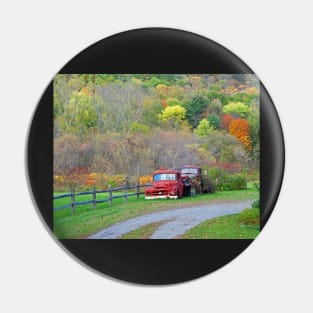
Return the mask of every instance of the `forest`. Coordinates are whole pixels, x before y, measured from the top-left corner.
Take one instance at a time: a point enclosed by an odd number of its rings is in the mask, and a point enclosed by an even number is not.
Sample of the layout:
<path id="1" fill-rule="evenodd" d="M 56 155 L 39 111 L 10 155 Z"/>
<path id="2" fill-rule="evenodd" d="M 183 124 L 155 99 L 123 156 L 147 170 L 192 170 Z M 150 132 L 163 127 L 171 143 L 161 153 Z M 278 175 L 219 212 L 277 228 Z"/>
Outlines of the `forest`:
<path id="1" fill-rule="evenodd" d="M 187 164 L 200 165 L 207 170 L 212 179 L 222 179 L 238 175 L 250 178 L 254 181 L 258 181 L 260 144 L 259 131 L 259 82 L 255 75 L 244 74 L 69 74 L 58 74 L 54 80 L 54 109 L 53 113 L 54 125 L 54 189 L 62 191 L 74 187 L 78 189 L 87 189 L 91 187 L 105 188 L 109 185 L 118 186 L 126 181 L 133 182 L 139 180 L 144 183 L 150 181 L 152 172 L 160 168 L 175 169 Z"/>

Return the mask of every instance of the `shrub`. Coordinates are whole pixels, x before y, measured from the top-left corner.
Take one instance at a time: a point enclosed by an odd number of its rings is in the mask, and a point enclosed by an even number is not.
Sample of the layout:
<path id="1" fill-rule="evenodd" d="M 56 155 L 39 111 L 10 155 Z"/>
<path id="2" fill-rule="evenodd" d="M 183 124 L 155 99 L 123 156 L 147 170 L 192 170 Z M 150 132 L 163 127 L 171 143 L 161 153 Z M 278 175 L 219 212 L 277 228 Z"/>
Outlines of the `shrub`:
<path id="1" fill-rule="evenodd" d="M 90 173 L 80 174 L 75 176 L 77 183 L 75 186 L 75 190 L 78 191 L 90 190 L 94 185 L 98 189 L 104 189 L 102 190 L 108 189 L 108 186 L 111 185 L 111 187 L 118 187 L 122 186 L 127 181 L 126 176 L 121 174 L 113 175 L 109 175 L 102 173 L 97 173 Z M 54 191 L 68 191 L 70 188 L 66 174 L 62 175 L 54 175 Z"/>
<path id="2" fill-rule="evenodd" d="M 150 183 L 152 183 L 152 175 L 146 175 L 148 176 L 143 176 L 139 177 L 139 181 L 140 185 L 144 185 Z"/>
<path id="3" fill-rule="evenodd" d="M 211 166 L 213 167 L 209 167 L 208 172 L 209 177 L 214 180 L 219 179 L 226 175 L 226 171 L 221 167 L 217 166 Z"/>
<path id="4" fill-rule="evenodd" d="M 221 178 L 226 175 L 234 174 L 238 173 L 241 169 L 241 168 L 240 164 L 227 162 L 220 162 L 216 161 L 216 162 L 209 163 L 208 165 L 203 165 L 202 168 L 207 168 L 208 170 L 208 174 L 209 174 L 211 178 L 215 179 L 217 178 Z"/>
<path id="5" fill-rule="evenodd" d="M 241 174 L 236 174 L 234 175 L 226 175 L 221 178 L 223 179 L 218 179 L 216 183 L 216 190 L 224 191 L 235 190 L 247 189 L 247 180 L 245 175 Z"/>
<path id="6" fill-rule="evenodd" d="M 97 174 L 95 173 L 91 173 L 87 175 L 86 180 L 86 185 L 90 187 L 91 186 L 95 186 L 97 181 Z"/>
<path id="7" fill-rule="evenodd" d="M 146 125 L 139 123 L 135 121 L 131 123 L 130 128 L 130 132 L 133 134 L 141 134 L 139 133 L 145 134 L 149 134 L 150 130 L 150 128 Z"/>

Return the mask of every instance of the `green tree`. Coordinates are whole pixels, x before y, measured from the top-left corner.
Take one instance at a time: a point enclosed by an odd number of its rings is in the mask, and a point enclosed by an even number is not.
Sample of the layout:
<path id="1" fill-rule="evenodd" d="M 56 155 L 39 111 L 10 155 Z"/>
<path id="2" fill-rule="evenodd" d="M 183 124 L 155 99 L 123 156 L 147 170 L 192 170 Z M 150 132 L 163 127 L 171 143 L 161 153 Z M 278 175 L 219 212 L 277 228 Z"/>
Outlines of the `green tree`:
<path id="1" fill-rule="evenodd" d="M 214 129 L 218 129 L 220 126 L 220 119 L 219 115 L 218 115 L 214 113 L 213 113 L 208 116 L 208 120 L 210 124 Z"/>
<path id="2" fill-rule="evenodd" d="M 143 112 L 141 120 L 142 123 L 146 125 L 150 125 L 150 127 L 155 127 L 160 125 L 160 121 L 159 117 L 162 111 L 162 106 L 160 102 L 153 99 L 147 97 L 144 102 L 143 105 Z"/>
<path id="3" fill-rule="evenodd" d="M 212 127 L 207 119 L 202 119 L 199 124 L 197 128 L 196 127 L 195 132 L 199 137 L 203 138 L 207 137 L 209 133 L 213 131 L 213 127 Z"/>
<path id="4" fill-rule="evenodd" d="M 186 112 L 186 117 L 192 127 L 195 128 L 197 127 L 201 119 L 201 114 L 204 112 L 208 105 L 208 100 L 205 98 L 201 96 L 196 96 L 191 99 L 185 104 Z"/>
<path id="5" fill-rule="evenodd" d="M 88 95 L 78 92 L 73 92 L 69 101 L 69 103 L 65 111 L 65 123 L 64 127 L 67 132 L 69 131 L 74 133 L 80 136 L 84 135 L 88 129 L 95 127 L 96 123 L 96 113 L 95 108 L 92 102 L 92 98 Z"/>
<path id="6" fill-rule="evenodd" d="M 210 91 L 207 95 L 208 101 L 209 99 L 210 104 L 213 104 L 211 103 L 218 100 L 221 104 L 225 105 L 226 103 L 226 98 L 224 94 L 219 91 L 214 90 L 214 87 L 213 90 Z M 212 85 L 211 88 L 212 90 Z"/>

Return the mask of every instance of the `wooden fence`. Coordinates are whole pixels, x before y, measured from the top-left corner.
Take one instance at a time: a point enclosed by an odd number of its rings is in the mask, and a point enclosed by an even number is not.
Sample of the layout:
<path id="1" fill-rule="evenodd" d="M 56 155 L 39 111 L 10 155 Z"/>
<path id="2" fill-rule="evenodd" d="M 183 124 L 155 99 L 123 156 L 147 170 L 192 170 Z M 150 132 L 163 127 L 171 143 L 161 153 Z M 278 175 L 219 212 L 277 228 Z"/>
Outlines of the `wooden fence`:
<path id="1" fill-rule="evenodd" d="M 138 184 L 131 186 L 125 184 L 121 187 L 115 187 L 113 188 L 109 185 L 107 190 L 98 190 L 94 187 L 92 191 L 88 191 L 75 193 L 75 190 L 73 189 L 67 194 L 58 195 L 53 197 L 53 201 L 54 200 L 65 198 L 70 198 L 70 203 L 59 207 L 54 207 L 55 211 L 64 209 L 71 208 L 72 215 L 76 213 L 76 206 L 92 204 L 94 210 L 96 208 L 96 204 L 99 203 L 108 202 L 111 207 L 113 199 L 123 198 L 126 203 L 128 198 L 135 195 L 138 199 L 141 194 L 145 193 L 139 189 L 150 186 L 151 184 L 140 185 L 138 182 Z M 76 196 L 80 196 L 82 195 L 92 195 L 92 200 L 76 202 Z M 104 199 L 97 199 L 97 195 L 102 193 L 107 193 L 108 197 Z M 112 195 L 116 191 L 123 191 L 123 194 L 119 195 Z M 131 189 L 136 192 L 127 193 Z"/>

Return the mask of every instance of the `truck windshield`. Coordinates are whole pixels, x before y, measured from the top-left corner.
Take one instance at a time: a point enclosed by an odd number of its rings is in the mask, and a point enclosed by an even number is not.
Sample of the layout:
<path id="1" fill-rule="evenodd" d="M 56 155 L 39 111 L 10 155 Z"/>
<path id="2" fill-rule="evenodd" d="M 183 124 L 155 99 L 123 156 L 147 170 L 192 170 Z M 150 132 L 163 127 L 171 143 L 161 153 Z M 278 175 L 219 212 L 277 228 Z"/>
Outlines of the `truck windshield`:
<path id="1" fill-rule="evenodd" d="M 182 168 L 181 173 L 184 174 L 197 174 L 198 170 L 199 169 L 193 168 Z"/>
<path id="2" fill-rule="evenodd" d="M 175 181 L 176 179 L 176 174 L 169 174 L 161 173 L 163 174 L 159 173 L 161 174 L 156 174 L 154 175 L 154 179 L 152 180 L 157 181 L 161 181 L 168 180 Z"/>

